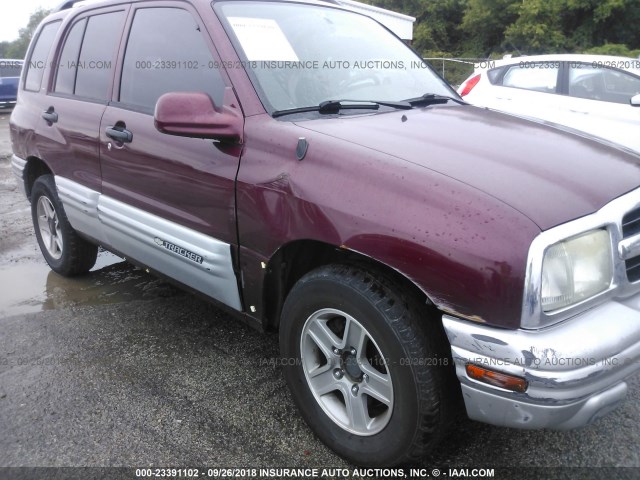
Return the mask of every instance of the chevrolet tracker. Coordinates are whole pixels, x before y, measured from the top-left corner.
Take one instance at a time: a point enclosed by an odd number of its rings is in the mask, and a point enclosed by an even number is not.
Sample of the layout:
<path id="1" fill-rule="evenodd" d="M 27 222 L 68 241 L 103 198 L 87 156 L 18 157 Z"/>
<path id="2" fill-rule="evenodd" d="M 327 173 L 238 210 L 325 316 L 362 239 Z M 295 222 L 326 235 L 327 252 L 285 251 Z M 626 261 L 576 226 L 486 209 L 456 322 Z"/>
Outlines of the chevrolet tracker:
<path id="1" fill-rule="evenodd" d="M 640 368 L 640 157 L 554 125 L 536 123 L 468 105 L 410 49 L 377 21 L 330 3 L 306 1 L 115 0 L 73 7 L 66 5 L 42 21 L 30 46 L 10 124 L 14 170 L 29 199 L 36 236 L 45 259 L 54 271 L 69 276 L 85 273 L 94 265 L 99 245 L 222 304 L 263 330 L 279 330 L 283 372 L 300 412 L 318 437 L 351 462 L 375 467 L 414 462 L 437 443 L 454 419 L 465 413 L 474 420 L 510 427 L 566 429 L 586 425 L 613 409 L 627 394 L 626 379 Z"/>

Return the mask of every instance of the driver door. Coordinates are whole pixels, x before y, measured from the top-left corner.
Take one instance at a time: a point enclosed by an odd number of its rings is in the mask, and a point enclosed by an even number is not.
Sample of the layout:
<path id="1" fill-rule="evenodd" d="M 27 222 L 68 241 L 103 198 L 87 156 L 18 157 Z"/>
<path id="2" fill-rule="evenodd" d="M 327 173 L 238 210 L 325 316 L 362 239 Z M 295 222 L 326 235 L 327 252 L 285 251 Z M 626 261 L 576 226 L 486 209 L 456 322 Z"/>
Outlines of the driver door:
<path id="1" fill-rule="evenodd" d="M 163 93 L 198 91 L 207 92 L 219 109 L 225 102 L 238 108 L 238 104 L 222 73 L 215 68 L 212 44 L 197 13 L 183 3 L 171 2 L 135 3 L 127 43 L 120 62 L 120 83 L 114 90 L 114 98 L 105 111 L 100 128 L 100 158 L 102 173 L 101 219 L 108 226 L 107 235 L 112 247 L 140 262 L 236 309 L 242 309 L 231 251 L 237 243 L 235 216 L 235 180 L 240 154 L 238 146 L 226 147 L 215 141 L 162 134 L 154 127 L 154 108 L 157 100 Z"/>

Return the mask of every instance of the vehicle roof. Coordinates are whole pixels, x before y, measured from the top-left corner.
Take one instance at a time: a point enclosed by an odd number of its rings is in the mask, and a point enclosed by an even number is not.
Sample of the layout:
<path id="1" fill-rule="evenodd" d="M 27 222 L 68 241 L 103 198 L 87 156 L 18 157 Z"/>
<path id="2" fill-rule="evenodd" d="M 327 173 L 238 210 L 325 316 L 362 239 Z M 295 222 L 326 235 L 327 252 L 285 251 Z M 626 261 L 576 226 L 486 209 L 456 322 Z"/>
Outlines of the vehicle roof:
<path id="1" fill-rule="evenodd" d="M 53 14 L 64 11 L 70 10 L 74 8 L 92 8 L 124 3 L 137 3 L 149 0 L 66 0 L 53 10 Z M 341 6 L 339 2 L 335 0 L 252 0 L 255 1 L 264 1 L 288 3 L 302 3 L 326 5 L 328 4 L 334 6 L 340 7 Z M 188 0 L 194 3 L 211 4 L 221 0 Z M 247 1 L 245 0 L 224 0 L 227 1 Z"/>
<path id="2" fill-rule="evenodd" d="M 636 73 L 640 70 L 640 59 L 631 57 L 588 54 L 547 54 L 543 55 L 537 55 L 513 57 L 505 59 L 497 60 L 493 63 L 496 67 L 516 64 L 522 62 L 536 62 L 543 61 L 552 62 L 556 61 L 573 62 L 601 63 L 605 66 L 611 66 L 623 70 L 632 71 Z"/>
<path id="3" fill-rule="evenodd" d="M 55 20 L 63 19 L 73 12 L 76 12 L 122 4 L 149 2 L 151 0 L 66 0 L 56 8 L 42 21 L 40 25 Z M 353 12 L 353 9 L 343 6 L 337 0 L 250 0 L 253 1 L 265 1 L 281 3 L 293 3 L 315 5 L 336 8 Z M 210 5 L 222 1 L 248 1 L 246 0 L 186 0 L 194 4 Z"/>

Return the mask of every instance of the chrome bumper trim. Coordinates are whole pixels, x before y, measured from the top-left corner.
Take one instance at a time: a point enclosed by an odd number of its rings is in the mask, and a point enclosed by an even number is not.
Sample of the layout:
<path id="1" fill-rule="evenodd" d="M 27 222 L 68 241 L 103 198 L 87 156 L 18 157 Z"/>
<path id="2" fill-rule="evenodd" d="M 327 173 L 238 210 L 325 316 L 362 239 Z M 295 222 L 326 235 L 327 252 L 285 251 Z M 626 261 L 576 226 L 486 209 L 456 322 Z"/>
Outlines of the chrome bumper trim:
<path id="1" fill-rule="evenodd" d="M 451 345 L 451 351 L 461 385 L 467 411 L 470 418 L 492 424 L 520 428 L 540 428 L 563 429 L 582 426 L 608 412 L 624 399 L 627 389 L 625 379 L 640 371 L 640 294 L 623 300 L 611 300 L 572 319 L 545 329 L 535 331 L 498 329 L 443 315 L 443 324 Z M 491 369 L 523 377 L 529 382 L 525 393 L 511 392 L 470 379 L 466 374 L 466 363 L 475 363 Z"/>
<path id="2" fill-rule="evenodd" d="M 621 240 L 618 246 L 618 252 L 620 259 L 625 261 L 640 255 L 640 234 Z"/>
<path id="3" fill-rule="evenodd" d="M 640 238 L 624 238 L 622 225 L 625 215 L 640 207 L 640 187 L 613 200 L 594 213 L 555 227 L 540 233 L 532 242 L 528 255 L 521 324 L 523 328 L 534 330 L 547 327 L 571 318 L 581 312 L 585 312 L 607 300 L 635 295 L 640 292 L 640 281 L 629 281 L 625 261 L 640 252 Z M 606 229 L 610 236 L 614 271 L 612 280 L 607 290 L 574 305 L 551 312 L 544 312 L 541 302 L 542 267 L 545 250 L 550 246 L 556 243 L 597 229 Z"/>

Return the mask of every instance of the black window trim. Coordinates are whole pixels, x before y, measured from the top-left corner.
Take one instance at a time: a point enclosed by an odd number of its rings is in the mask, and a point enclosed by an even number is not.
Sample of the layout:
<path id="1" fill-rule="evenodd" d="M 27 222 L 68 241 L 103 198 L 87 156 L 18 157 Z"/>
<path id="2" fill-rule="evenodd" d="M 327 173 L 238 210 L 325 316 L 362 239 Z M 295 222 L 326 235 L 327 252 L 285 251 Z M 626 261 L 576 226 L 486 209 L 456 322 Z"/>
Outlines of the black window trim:
<path id="1" fill-rule="evenodd" d="M 151 108 L 144 106 L 138 105 L 122 102 L 115 100 L 111 100 L 113 101 L 108 102 L 108 106 L 124 110 L 147 115 L 153 116 L 155 112 L 155 108 Z"/>
<path id="2" fill-rule="evenodd" d="M 124 35 L 127 29 L 131 9 L 129 4 L 121 4 L 111 6 L 94 8 L 83 11 L 66 21 L 64 27 L 64 38 L 57 42 L 59 47 L 55 56 L 55 60 L 56 67 L 53 75 L 50 75 L 47 91 L 48 96 L 75 100 L 97 104 L 108 105 L 113 95 L 119 58 Z M 105 99 L 100 99 L 72 94 L 62 93 L 54 91 L 55 85 L 57 78 L 61 56 L 69 34 L 75 25 L 82 20 L 86 20 L 81 43 L 82 47 L 90 17 L 105 14 L 114 13 L 116 12 L 124 12 L 124 19 L 120 33 L 120 37 L 113 54 L 112 61 L 113 66 L 110 84 L 110 95 Z M 74 86 L 74 92 L 77 79 L 77 68 Z M 78 61 L 82 49 L 81 47 L 78 53 Z"/>
<path id="3" fill-rule="evenodd" d="M 569 67 L 567 61 L 562 61 L 561 65 L 561 69 L 558 76 L 557 93 L 564 96 L 568 96 L 568 85 Z"/>
<path id="4" fill-rule="evenodd" d="M 89 16 L 82 15 L 75 18 L 68 26 L 64 33 L 64 37 L 61 37 L 59 50 L 56 55 L 56 68 L 51 80 L 50 91 L 49 93 L 59 94 L 55 96 L 66 96 L 77 97 L 74 93 L 70 94 L 61 94 L 55 91 L 58 76 L 61 66 L 61 58 L 69 37 L 74 27 L 80 22 L 84 22 L 84 26 L 80 42 L 80 46 L 81 47 L 84 41 L 88 23 Z M 73 90 L 75 92 L 75 88 L 77 81 L 78 70 L 76 66 L 74 77 Z M 77 53 L 76 64 L 79 60 L 81 49 L 79 48 Z"/>

